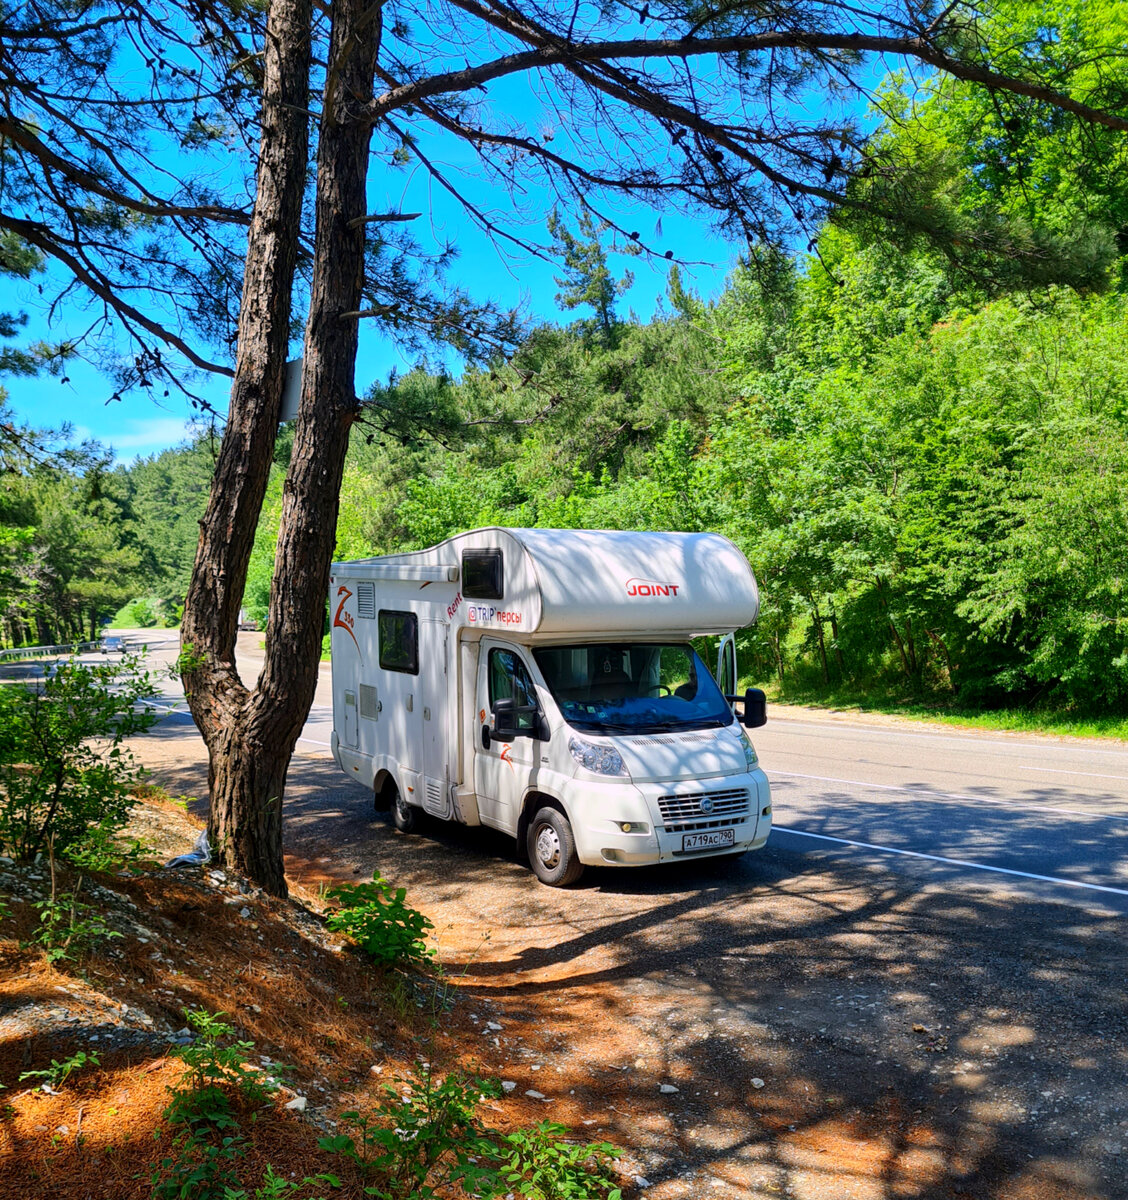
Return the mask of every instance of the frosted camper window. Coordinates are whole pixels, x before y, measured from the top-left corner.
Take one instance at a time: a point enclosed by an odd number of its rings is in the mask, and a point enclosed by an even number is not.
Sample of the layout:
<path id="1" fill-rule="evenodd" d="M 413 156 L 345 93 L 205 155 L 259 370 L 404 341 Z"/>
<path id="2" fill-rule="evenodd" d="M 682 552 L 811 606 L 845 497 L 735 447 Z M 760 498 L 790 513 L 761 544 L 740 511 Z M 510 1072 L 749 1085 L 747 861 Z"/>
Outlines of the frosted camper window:
<path id="1" fill-rule="evenodd" d="M 462 592 L 463 596 L 470 599 L 502 600 L 504 595 L 503 578 L 503 555 L 500 549 L 482 551 L 467 551 L 463 553 L 461 570 Z"/>
<path id="2" fill-rule="evenodd" d="M 382 610 L 378 614 L 379 660 L 381 668 L 405 673 L 418 674 L 418 634 L 417 617 L 413 613 Z"/>

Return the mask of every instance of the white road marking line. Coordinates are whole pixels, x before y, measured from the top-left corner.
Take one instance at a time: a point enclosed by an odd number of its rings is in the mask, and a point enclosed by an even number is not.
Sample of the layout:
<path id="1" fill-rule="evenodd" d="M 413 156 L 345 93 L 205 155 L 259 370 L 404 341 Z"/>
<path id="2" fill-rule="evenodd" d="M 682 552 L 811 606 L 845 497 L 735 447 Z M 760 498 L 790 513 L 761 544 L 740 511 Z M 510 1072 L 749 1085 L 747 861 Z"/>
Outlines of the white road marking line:
<path id="1" fill-rule="evenodd" d="M 1119 780 L 1128 781 L 1128 775 L 1116 775 L 1074 771 L 1066 769 L 1058 769 L 1029 766 L 1021 769 L 1044 773 L 1051 773 L 1073 775 L 1080 777 Z"/>
<path id="2" fill-rule="evenodd" d="M 1052 735 L 1032 735 L 1030 741 L 991 741 L 969 734 L 963 730 L 955 729 L 950 733 L 889 729 L 846 721 L 840 723 L 814 721 L 772 714 L 772 723 L 835 730 L 857 739 L 873 736 L 895 737 L 937 740 L 948 742 L 963 741 L 978 746 L 986 746 L 1028 752 L 1032 745 L 1040 751 L 1060 751 L 1091 755 L 1128 757 L 1128 749 L 1106 749 L 1089 745 L 1075 745 L 1054 743 L 1046 740 L 1032 740 L 1037 737 L 1045 738 Z"/>
<path id="3" fill-rule="evenodd" d="M 331 748 L 331 743 L 309 738 L 304 736 L 299 736 L 298 741 L 301 742 L 305 742 Z"/>
<path id="4" fill-rule="evenodd" d="M 1119 888 L 1027 872 L 964 860 L 960 860 L 909 850 L 836 837 L 783 827 L 775 826 L 773 831 L 826 841 L 858 848 L 905 856 L 933 862 L 1051 883 L 1058 885 L 1119 895 L 1128 897 L 1128 889 Z"/>
<path id="5" fill-rule="evenodd" d="M 859 787 L 874 790 L 901 792 L 919 799 L 985 803 L 1006 807 L 1025 809 L 1038 812 L 1049 812 L 1081 816 L 1111 821 L 1128 822 L 1128 816 L 1088 811 L 1050 805 L 995 798 L 979 795 L 928 791 L 921 788 L 902 785 L 889 785 L 872 782 L 820 776 L 777 770 L 767 770 L 769 777 L 778 776 Z"/>

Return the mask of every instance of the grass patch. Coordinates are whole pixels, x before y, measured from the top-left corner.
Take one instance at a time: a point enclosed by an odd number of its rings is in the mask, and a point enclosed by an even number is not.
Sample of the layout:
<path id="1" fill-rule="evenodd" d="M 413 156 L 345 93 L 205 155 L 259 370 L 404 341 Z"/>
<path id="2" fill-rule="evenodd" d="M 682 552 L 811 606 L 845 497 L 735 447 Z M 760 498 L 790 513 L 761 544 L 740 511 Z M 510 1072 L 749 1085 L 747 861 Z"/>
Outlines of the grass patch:
<path id="1" fill-rule="evenodd" d="M 864 692 L 855 690 L 784 687 L 766 688 L 771 702 L 847 711 L 880 713 L 957 727 L 1078 737 L 1103 738 L 1128 741 L 1128 716 L 1121 714 L 1079 712 L 1045 706 L 994 708 L 980 708 L 961 705 L 953 699 L 910 697 L 887 691 Z"/>

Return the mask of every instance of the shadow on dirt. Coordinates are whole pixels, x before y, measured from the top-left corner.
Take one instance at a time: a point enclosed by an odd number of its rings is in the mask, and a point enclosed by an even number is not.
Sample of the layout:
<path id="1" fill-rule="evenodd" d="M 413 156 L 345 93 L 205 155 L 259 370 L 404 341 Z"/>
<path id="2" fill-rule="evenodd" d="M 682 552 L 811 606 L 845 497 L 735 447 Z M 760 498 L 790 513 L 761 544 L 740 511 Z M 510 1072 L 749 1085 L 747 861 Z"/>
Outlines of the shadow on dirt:
<path id="1" fill-rule="evenodd" d="M 1124 917 L 974 887 L 928 869 L 909 876 L 826 851 L 774 847 L 742 858 L 633 871 L 589 870 L 577 889 L 544 889 L 517 859 L 513 840 L 491 831 L 432 822 L 422 836 L 403 836 L 328 759 L 299 756 L 292 767 L 285 807 L 290 871 L 307 882 L 382 874 L 408 889 L 409 898 L 438 924 L 486 925 L 506 937 L 462 965 L 462 993 L 511 1005 L 517 1019 L 542 1030 L 570 1066 L 577 1101 L 607 1115 L 599 1124 L 611 1139 L 639 1148 L 651 1183 L 682 1181 L 678 1195 L 784 1193 L 806 1196 L 918 1197 L 926 1200 L 1015 1197 L 1124 1199 L 1122 1153 L 1128 1151 L 1128 1101 L 1122 1085 L 1128 1059 L 1128 1011 L 1123 983 Z M 1001 852 L 1049 817 L 1031 810 L 979 821 L 977 855 Z M 870 813 L 876 836 L 912 836 L 913 806 Z M 634 1069 L 632 1050 L 608 1062 L 599 1035 L 611 1030 L 648 1062 Z M 173 792 L 198 788 L 199 770 L 159 772 Z M 1107 835 L 1096 817 L 1075 827 L 1080 839 Z M 834 814 L 844 798 L 828 790 L 825 811 Z M 675 1081 L 678 1093 L 659 1094 L 658 1080 Z M 1058 870 L 1068 870 L 1071 850 L 1063 846 Z"/>

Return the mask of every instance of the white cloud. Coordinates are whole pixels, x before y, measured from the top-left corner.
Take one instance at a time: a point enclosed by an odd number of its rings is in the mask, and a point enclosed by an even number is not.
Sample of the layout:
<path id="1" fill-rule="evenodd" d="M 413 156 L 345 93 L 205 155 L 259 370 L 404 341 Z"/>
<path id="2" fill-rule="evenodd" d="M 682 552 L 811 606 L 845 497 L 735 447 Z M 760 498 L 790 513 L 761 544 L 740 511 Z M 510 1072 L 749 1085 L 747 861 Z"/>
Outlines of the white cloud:
<path id="1" fill-rule="evenodd" d="M 157 417 L 150 419 L 133 419 L 122 421 L 122 429 L 103 436 L 102 440 L 110 444 L 118 456 L 126 459 L 160 451 L 180 443 L 190 436 L 189 423 L 183 419 L 171 417 Z M 122 451 L 132 452 L 123 456 Z"/>

